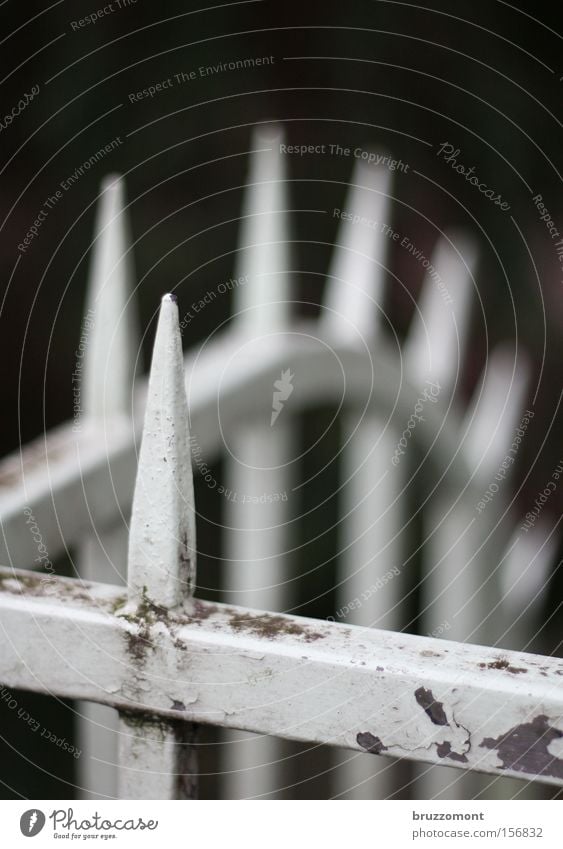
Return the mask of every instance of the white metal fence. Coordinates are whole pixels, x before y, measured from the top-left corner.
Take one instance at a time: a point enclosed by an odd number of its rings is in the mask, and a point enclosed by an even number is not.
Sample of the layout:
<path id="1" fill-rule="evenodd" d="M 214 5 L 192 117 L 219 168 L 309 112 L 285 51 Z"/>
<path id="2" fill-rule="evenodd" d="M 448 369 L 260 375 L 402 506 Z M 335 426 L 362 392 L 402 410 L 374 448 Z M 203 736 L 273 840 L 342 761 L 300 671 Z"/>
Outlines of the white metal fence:
<path id="1" fill-rule="evenodd" d="M 225 741 L 223 796 L 266 796 L 277 788 L 278 737 L 339 747 L 330 795 L 378 798 L 392 792 L 390 757 L 469 771 L 472 783 L 453 782 L 447 771 L 424 768 L 426 794 L 466 795 L 484 787 L 476 772 L 563 784 L 563 660 L 506 650 L 515 639 L 525 642 L 534 604 L 522 604 L 521 584 L 529 601 L 539 591 L 550 558 L 547 550 L 524 555 L 514 536 L 505 458 L 515 453 L 533 411 L 525 411 L 526 369 L 502 351 L 492 352 L 470 409 L 463 409 L 456 390 L 468 329 L 476 255 L 474 247 L 456 234 L 441 237 L 404 347 L 389 340 L 382 308 L 387 235 L 369 222 L 389 222 L 390 172 L 361 164 L 354 173 L 319 320 L 297 323 L 290 318 L 292 268 L 283 159 L 275 152 L 280 138 L 273 132 L 257 134 L 238 261 L 233 283 L 235 320 L 196 354 L 183 357 L 180 330 L 187 323 L 172 294 L 162 300 L 149 381 L 134 380 L 138 336 L 134 315 L 132 254 L 122 180 L 109 178 L 101 193 L 80 364 L 80 415 L 3 461 L 0 467 L 0 614 L 4 637 L 0 681 L 6 686 L 81 700 L 83 755 L 78 783 L 84 794 L 130 798 L 192 798 L 197 790 L 197 723 L 235 729 Z M 288 496 L 300 486 L 293 421 L 296 413 L 330 402 L 342 415 L 342 446 L 338 453 L 339 493 L 337 608 L 330 622 L 287 615 L 288 556 L 294 539 Z M 223 545 L 228 564 L 222 605 L 194 599 L 196 548 L 191 453 L 200 475 L 219 454 L 226 454 Z M 404 506 L 405 492 L 422 469 L 428 481 L 415 511 L 423 514 L 421 608 L 424 637 L 403 633 L 402 601 L 410 591 L 405 543 L 411 518 Z M 77 552 L 78 579 L 28 571 L 70 550 Z M 29 523 L 41 530 L 41 556 Z"/>

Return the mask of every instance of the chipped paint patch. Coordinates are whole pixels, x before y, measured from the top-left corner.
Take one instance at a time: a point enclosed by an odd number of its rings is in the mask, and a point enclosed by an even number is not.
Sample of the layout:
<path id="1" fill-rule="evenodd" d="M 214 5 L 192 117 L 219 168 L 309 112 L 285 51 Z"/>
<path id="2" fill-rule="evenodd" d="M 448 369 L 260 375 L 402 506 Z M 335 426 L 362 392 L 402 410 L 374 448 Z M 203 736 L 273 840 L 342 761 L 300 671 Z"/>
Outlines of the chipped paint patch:
<path id="1" fill-rule="evenodd" d="M 527 774 L 531 776 L 548 776 L 563 779 L 563 761 L 551 753 L 548 748 L 550 744 L 563 738 L 563 731 L 549 725 L 547 716 L 542 714 L 534 718 L 531 722 L 518 725 L 511 728 L 504 734 L 496 738 L 484 738 L 480 746 L 488 749 L 495 750 L 502 763 L 501 769 L 509 769 Z"/>
<path id="2" fill-rule="evenodd" d="M 387 750 L 387 746 L 383 744 L 380 738 L 368 732 L 357 733 L 356 739 L 357 743 L 369 753 L 378 754 L 378 755 Z"/>
<path id="3" fill-rule="evenodd" d="M 449 725 L 442 703 L 435 700 L 431 690 L 420 687 L 414 693 L 416 701 L 423 709 L 433 724 L 442 726 Z"/>
<path id="4" fill-rule="evenodd" d="M 467 763 L 467 758 L 465 754 L 452 751 L 451 744 L 449 741 L 445 741 L 442 743 L 438 743 L 436 749 L 437 753 L 440 758 L 448 758 L 454 761 L 463 763 Z"/>

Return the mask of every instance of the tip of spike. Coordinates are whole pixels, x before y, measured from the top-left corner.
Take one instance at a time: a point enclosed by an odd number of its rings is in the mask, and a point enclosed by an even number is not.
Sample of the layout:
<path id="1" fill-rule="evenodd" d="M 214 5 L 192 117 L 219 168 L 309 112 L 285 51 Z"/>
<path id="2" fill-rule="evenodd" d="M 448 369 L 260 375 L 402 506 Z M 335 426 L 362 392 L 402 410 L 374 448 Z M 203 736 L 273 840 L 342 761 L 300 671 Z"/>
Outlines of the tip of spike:
<path id="1" fill-rule="evenodd" d="M 258 145 L 266 143 L 273 143 L 283 141 L 284 133 L 283 126 L 274 122 L 267 124 L 259 125 L 254 132 L 255 143 Z"/>
<path id="2" fill-rule="evenodd" d="M 176 295 L 172 293 L 167 293 L 162 297 L 162 301 L 165 302 L 171 302 L 176 304 L 178 303 L 178 299 Z"/>
<path id="3" fill-rule="evenodd" d="M 110 173 L 103 178 L 101 185 L 102 191 L 106 191 L 119 185 L 122 179 L 121 174 L 117 173 Z"/>

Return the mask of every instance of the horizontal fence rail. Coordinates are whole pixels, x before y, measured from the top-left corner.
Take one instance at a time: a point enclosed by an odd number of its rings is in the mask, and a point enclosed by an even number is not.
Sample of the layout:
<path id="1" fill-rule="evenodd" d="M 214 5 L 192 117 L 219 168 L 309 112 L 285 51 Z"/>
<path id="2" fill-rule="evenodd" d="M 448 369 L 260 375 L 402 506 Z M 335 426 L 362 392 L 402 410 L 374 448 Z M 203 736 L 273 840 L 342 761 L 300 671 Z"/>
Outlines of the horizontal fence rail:
<path id="1" fill-rule="evenodd" d="M 109 429 L 87 422 L 77 433 L 69 423 L 57 428 L 0 462 L 0 514 L 4 531 L 0 543 L 0 562 L 31 566 L 37 554 L 27 526 L 24 509 L 28 506 L 45 530 L 45 544 L 54 558 L 81 539 L 85 529 L 90 529 L 93 514 L 101 524 L 112 521 L 121 510 L 128 514 L 137 464 L 136 443 L 139 439 L 146 396 L 146 381 L 139 381 L 133 432 L 129 422 L 116 423 Z M 246 420 L 255 406 L 257 397 L 271 397 L 272 374 L 282 372 L 289 359 L 302 376 L 302 390 L 292 402 L 295 409 L 312 409 L 320 403 L 335 403 L 362 409 L 393 410 L 393 418 L 403 428 L 417 402 L 420 390 L 402 376 L 400 360 L 384 345 L 374 351 L 359 350 L 344 340 L 331 342 L 331 350 L 315 341 L 319 328 L 306 322 L 293 328 L 291 340 L 284 336 L 274 337 L 258 358 L 233 362 L 228 381 L 222 386 L 221 407 L 229 411 L 229 423 Z M 241 339 L 227 335 L 197 357 L 185 357 L 186 386 L 190 408 L 190 429 L 202 453 L 211 459 L 218 454 L 221 444 L 221 424 L 217 414 L 217 371 L 237 353 Z M 439 402 L 426 408 L 424 421 L 417 428 L 417 438 L 427 452 L 432 447 L 429 463 L 433 464 L 441 453 L 448 460 L 436 471 L 459 490 L 471 484 L 474 473 L 460 448 L 459 437 L 465 427 L 454 411 L 445 409 Z M 377 364 L 378 393 L 372 392 L 375 359 Z M 344 399 L 341 392 L 343 371 L 347 375 Z M 445 413 L 451 418 L 451 427 L 442 427 Z M 476 487 L 471 497 L 477 498 L 481 493 Z"/>
<path id="2" fill-rule="evenodd" d="M 32 572 L 1 570 L 0 611 L 4 640 L 0 676 L 6 686 L 105 703 L 119 710 L 169 720 L 188 720 L 421 761 L 563 784 L 563 694 L 563 660 L 420 637 L 198 601 L 172 613 L 149 602 L 129 611 L 126 594 L 119 588 L 61 578 L 48 581 Z"/>

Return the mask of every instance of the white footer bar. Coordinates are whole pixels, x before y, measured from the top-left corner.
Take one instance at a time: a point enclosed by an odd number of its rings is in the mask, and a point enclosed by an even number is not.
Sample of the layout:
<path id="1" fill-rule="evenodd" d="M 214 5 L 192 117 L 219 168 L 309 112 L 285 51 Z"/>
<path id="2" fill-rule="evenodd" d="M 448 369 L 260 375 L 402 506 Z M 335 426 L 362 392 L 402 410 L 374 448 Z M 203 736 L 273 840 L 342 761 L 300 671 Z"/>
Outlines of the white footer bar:
<path id="1" fill-rule="evenodd" d="M 556 802 L 515 800 L 509 801 L 418 801 L 414 802 L 392 801 L 309 802 L 155 801 L 0 801 L 3 842 L 8 847 L 58 845 L 111 845 L 125 849 L 141 846 L 174 846 L 180 841 L 193 846 L 227 845 L 233 849 L 264 849 L 285 849 L 289 846 L 321 846 L 325 849 L 348 846 L 445 847 L 534 847 L 553 849 L 561 846 L 560 810 Z M 280 810 L 280 804 L 293 810 Z"/>

